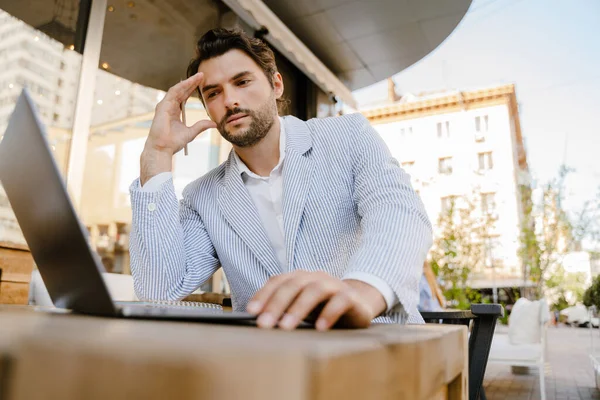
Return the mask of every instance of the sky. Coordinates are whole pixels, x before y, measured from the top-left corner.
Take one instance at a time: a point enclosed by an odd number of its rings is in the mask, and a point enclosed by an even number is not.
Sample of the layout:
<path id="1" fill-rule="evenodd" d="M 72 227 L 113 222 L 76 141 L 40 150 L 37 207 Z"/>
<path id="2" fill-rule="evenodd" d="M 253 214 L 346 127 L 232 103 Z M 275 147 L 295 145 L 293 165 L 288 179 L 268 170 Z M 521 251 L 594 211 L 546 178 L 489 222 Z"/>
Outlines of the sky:
<path id="1" fill-rule="evenodd" d="M 600 184 L 600 0 L 474 0 L 467 14 L 449 38 L 424 59 L 393 77 L 400 94 L 445 89 L 465 90 L 514 82 L 520 109 L 521 126 L 525 141 L 530 171 L 536 182 L 543 183 L 556 176 L 560 165 L 564 163 L 575 169 L 567 181 L 565 208 L 577 211 L 587 199 L 594 198 Z M 354 92 L 359 105 L 387 96 L 387 85 L 385 81 Z"/>

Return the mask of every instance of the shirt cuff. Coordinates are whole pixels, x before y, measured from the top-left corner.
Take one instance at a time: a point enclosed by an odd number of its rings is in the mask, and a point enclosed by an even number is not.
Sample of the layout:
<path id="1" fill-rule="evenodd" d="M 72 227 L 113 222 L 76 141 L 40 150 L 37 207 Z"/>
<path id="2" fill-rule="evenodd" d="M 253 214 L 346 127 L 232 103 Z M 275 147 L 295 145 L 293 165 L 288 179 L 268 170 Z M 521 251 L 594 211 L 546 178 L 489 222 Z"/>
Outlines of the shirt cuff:
<path id="1" fill-rule="evenodd" d="M 399 301 L 397 296 L 389 284 L 382 279 L 372 274 L 367 273 L 363 272 L 352 272 L 347 274 L 343 276 L 343 280 L 350 279 L 361 281 L 370 285 L 374 287 L 381 293 L 385 300 L 387 307 L 387 313 L 400 302 Z"/>
<path id="2" fill-rule="evenodd" d="M 166 182 L 172 178 L 172 172 L 163 172 L 156 175 L 151 178 L 141 187 L 140 192 L 157 192 L 160 188 L 162 184 Z"/>

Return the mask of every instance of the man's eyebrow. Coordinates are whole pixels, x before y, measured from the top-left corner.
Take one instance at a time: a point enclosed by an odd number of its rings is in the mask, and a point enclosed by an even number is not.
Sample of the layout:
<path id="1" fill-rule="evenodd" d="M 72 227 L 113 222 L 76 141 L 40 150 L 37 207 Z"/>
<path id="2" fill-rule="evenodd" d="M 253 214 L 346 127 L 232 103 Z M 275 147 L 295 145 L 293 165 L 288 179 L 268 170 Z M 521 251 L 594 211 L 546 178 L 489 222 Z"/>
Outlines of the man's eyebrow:
<path id="1" fill-rule="evenodd" d="M 237 74 L 233 77 L 232 76 L 231 81 L 234 81 L 244 76 L 248 75 L 252 75 L 252 72 L 248 71 L 243 71 Z"/>
<path id="2" fill-rule="evenodd" d="M 231 78 L 230 81 L 234 81 L 238 79 L 247 75 L 252 75 L 254 74 L 250 71 L 242 71 Z M 210 84 L 212 85 L 207 85 L 203 87 L 202 88 L 202 93 L 206 92 L 207 91 L 218 87 L 218 85 L 214 84 Z"/>
<path id="3" fill-rule="evenodd" d="M 218 85 L 214 84 L 210 85 L 207 85 L 203 87 L 202 88 L 202 93 L 206 92 L 207 91 L 218 87 Z"/>

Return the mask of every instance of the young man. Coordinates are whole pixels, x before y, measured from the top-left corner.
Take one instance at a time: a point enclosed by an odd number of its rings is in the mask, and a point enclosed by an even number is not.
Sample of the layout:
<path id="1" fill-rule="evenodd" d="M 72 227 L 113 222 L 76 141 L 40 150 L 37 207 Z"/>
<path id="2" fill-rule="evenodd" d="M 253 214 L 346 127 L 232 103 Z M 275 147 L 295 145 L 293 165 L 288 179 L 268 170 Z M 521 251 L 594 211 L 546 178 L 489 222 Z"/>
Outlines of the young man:
<path id="1" fill-rule="evenodd" d="M 423 322 L 417 310 L 419 282 L 423 263 L 432 240 L 431 227 L 421 202 L 410 184 L 410 180 L 365 118 L 358 114 L 305 122 L 290 116 L 279 118 L 277 105 L 284 91 L 281 75 L 277 71 L 273 53 L 264 42 L 236 31 L 216 29 L 205 34 L 198 42 L 197 55 L 188 68 L 188 79 L 172 87 L 158 106 L 141 159 L 141 177 L 130 186 L 133 216 L 130 250 L 136 293 L 142 299 L 181 299 L 195 290 L 222 265 L 231 287 L 233 309 L 258 314 L 258 326 L 293 329 L 314 310 L 320 314 L 315 325 L 325 331 L 337 323 L 352 327 L 367 327 L 373 319 L 378 322 Z M 227 161 L 186 187 L 181 203 L 176 198 L 171 175 L 172 157 L 199 134 L 208 128 L 215 128 L 234 146 Z M 188 127 L 180 120 L 180 106 L 197 89 L 210 118 Z"/>

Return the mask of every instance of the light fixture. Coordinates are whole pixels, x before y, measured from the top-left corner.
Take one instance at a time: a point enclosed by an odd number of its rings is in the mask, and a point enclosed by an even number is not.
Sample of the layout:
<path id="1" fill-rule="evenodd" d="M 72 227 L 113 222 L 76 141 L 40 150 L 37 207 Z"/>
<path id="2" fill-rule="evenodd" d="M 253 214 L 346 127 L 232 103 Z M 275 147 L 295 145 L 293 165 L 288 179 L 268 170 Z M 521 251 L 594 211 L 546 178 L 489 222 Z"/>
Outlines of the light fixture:
<path id="1" fill-rule="evenodd" d="M 15 86 L 11 83 L 8 85 L 9 89 L 11 89 Z"/>
<path id="2" fill-rule="evenodd" d="M 72 43 L 69 47 L 70 50 L 74 50 L 74 46 Z"/>
<path id="3" fill-rule="evenodd" d="M 35 42 L 39 41 L 39 37 L 37 36 L 35 36 L 34 39 L 34 41 L 37 41 Z"/>
<path id="4" fill-rule="evenodd" d="M 121 94 L 120 90 L 116 90 L 115 93 L 115 95 L 119 96 Z"/>
<path id="5" fill-rule="evenodd" d="M 131 8 L 135 7 L 135 2 L 133 1 L 129 1 L 127 4 L 128 7 Z"/>
<path id="6" fill-rule="evenodd" d="M 115 9 L 111 4 L 109 7 L 108 5 L 108 10 L 109 12 L 113 12 Z"/>
<path id="7" fill-rule="evenodd" d="M 102 68 L 104 69 L 108 69 L 109 67 L 108 63 L 105 62 L 101 64 Z"/>
<path id="8" fill-rule="evenodd" d="M 104 104 L 103 103 L 103 102 L 100 98 L 98 101 L 97 99 L 97 104 L 100 105 Z"/>

